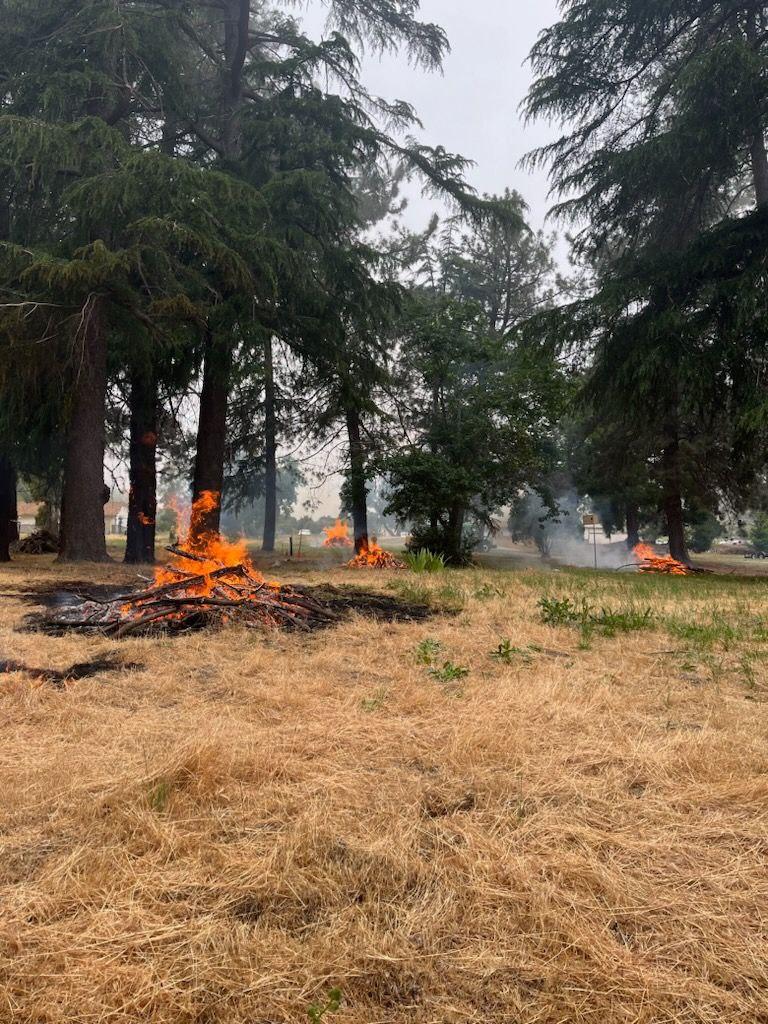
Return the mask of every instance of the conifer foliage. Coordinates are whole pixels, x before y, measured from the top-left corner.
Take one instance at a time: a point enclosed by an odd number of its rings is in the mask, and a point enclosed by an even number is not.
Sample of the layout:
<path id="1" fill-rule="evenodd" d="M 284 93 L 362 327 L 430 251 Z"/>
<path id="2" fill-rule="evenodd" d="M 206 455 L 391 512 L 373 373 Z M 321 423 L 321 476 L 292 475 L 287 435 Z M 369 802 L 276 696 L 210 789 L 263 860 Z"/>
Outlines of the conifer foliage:
<path id="1" fill-rule="evenodd" d="M 561 138 L 530 155 L 531 164 L 549 166 L 560 215 L 578 225 L 577 250 L 591 266 L 596 279 L 595 293 L 550 317 L 546 328 L 586 366 L 582 409 L 602 437 L 632 434 L 632 458 L 658 490 L 673 556 L 686 561 L 685 518 L 696 505 L 715 510 L 725 497 L 737 508 L 744 503 L 763 458 L 766 426 L 762 381 L 766 347 L 764 257 L 768 241 L 764 211 L 768 200 L 768 162 L 765 139 L 768 111 L 768 5 L 736 0 L 601 2 L 566 0 L 560 21 L 543 33 L 530 56 L 536 79 L 527 100 L 528 115 L 550 117 L 564 126 Z M 613 446 L 616 479 L 627 464 L 627 449 Z"/>
<path id="2" fill-rule="evenodd" d="M 423 178 L 426 187 L 481 213 L 487 212 L 461 179 L 466 160 L 401 139 L 416 117 L 409 105 L 370 97 L 361 82 L 354 47 L 399 50 L 426 69 L 439 68 L 448 43 L 439 27 L 419 22 L 413 0 L 328 1 L 331 32 L 323 42 L 312 42 L 286 10 L 265 0 L 189 0 L 36 0 L 33 4 L 11 1 L 0 12 L 0 50 L 5 86 L 0 104 L 0 290 L 2 436 L 9 458 L 28 474 L 34 470 L 34 438 L 60 437 L 52 452 L 63 480 L 60 556 L 65 560 L 106 560 L 103 518 L 108 412 L 115 388 L 131 407 L 129 561 L 153 558 L 157 453 L 164 446 L 162 396 L 199 387 L 200 414 L 192 476 L 192 492 L 222 491 L 228 459 L 232 388 L 251 374 L 275 375 L 265 359 L 274 337 L 324 372 L 335 365 L 356 321 L 365 332 L 391 303 L 390 289 L 375 276 L 375 254 L 358 240 L 359 213 L 353 183 L 363 165 L 392 156 Z M 265 418 L 271 434 L 268 472 L 276 479 L 274 410 Z M 218 505 L 199 526 L 203 530 L 218 529 Z"/>

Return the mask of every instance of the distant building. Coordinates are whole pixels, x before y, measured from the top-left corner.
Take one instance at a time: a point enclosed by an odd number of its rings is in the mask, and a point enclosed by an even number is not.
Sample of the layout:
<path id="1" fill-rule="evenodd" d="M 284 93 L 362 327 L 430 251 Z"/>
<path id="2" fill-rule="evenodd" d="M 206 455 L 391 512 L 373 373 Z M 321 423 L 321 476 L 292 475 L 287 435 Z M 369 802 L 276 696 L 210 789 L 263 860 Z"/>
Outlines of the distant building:
<path id="1" fill-rule="evenodd" d="M 105 527 L 107 535 L 123 535 L 127 532 L 128 510 L 128 506 L 125 502 L 117 501 L 108 501 L 104 508 L 105 522 Z"/>
<path id="2" fill-rule="evenodd" d="M 36 527 L 36 519 L 38 514 L 42 507 L 42 502 L 29 502 L 19 501 L 17 507 L 19 534 L 22 536 L 27 535 L 35 531 Z"/>

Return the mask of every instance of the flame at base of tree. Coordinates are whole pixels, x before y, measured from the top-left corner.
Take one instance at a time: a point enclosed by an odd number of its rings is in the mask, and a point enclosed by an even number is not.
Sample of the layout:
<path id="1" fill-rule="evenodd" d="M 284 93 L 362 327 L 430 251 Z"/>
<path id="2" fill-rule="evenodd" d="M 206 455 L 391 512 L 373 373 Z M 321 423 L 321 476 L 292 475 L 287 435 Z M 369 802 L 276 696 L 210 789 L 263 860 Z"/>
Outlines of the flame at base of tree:
<path id="1" fill-rule="evenodd" d="M 639 544 L 634 548 L 633 553 L 639 562 L 639 572 L 644 573 L 651 573 L 671 575 L 692 575 L 692 570 L 688 566 L 669 556 L 659 556 L 649 544 Z"/>
<path id="2" fill-rule="evenodd" d="M 349 548 L 354 546 L 347 522 L 338 518 L 333 526 L 324 528 L 324 532 L 326 536 L 323 546 L 331 548 L 334 547 Z"/>
<path id="3" fill-rule="evenodd" d="M 268 580 L 251 564 L 244 541 L 230 543 L 218 534 L 200 531 L 201 518 L 218 505 L 220 494 L 205 491 L 193 505 L 182 541 L 168 548 L 173 557 L 169 563 L 156 569 L 152 585 L 146 589 L 120 595 L 109 601 L 84 600 L 76 609 L 69 610 L 48 624 L 54 627 L 106 633 L 118 638 L 131 634 L 162 631 L 175 632 L 206 626 L 234 623 L 249 627 L 267 626 L 307 630 L 320 623 L 336 620 L 337 616 L 300 590 Z"/>
<path id="4" fill-rule="evenodd" d="M 348 568 L 359 569 L 407 569 L 406 565 L 389 552 L 380 547 L 376 541 L 372 539 L 359 554 L 348 563 Z"/>

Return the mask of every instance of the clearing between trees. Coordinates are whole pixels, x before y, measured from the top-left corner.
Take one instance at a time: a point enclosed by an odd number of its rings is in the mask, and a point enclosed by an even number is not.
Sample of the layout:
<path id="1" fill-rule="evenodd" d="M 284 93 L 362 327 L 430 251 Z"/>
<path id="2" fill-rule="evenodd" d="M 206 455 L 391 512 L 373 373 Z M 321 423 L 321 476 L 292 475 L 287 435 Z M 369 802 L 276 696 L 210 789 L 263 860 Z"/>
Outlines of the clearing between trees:
<path id="1" fill-rule="evenodd" d="M 226 627 L 178 636 L 110 638 L 17 631 L 35 606 L 26 593 L 89 582 L 123 587 L 133 579 L 124 566 L 54 566 L 52 556 L 20 556 L 0 573 L 0 651 L 13 662 L 2 675 L 0 1018 L 38 1024 L 149 1021 L 159 1024 L 280 1024 L 312 1019 L 341 1024 L 495 1024 L 768 1022 L 765 858 L 768 847 L 768 628 L 764 581 L 752 579 L 483 570 L 418 575 L 281 567 L 280 577 L 302 587 L 355 585 L 434 612 L 427 620 L 389 623 L 355 615 L 312 634 Z M 68 679 L 68 666 L 89 660 L 106 666 L 89 677 Z"/>

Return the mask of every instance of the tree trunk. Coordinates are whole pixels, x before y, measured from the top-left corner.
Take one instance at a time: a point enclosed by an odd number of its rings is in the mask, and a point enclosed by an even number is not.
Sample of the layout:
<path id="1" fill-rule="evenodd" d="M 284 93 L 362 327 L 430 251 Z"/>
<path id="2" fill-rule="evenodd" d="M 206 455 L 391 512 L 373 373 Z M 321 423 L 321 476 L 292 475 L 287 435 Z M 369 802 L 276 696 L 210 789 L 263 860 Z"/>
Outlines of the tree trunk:
<path id="1" fill-rule="evenodd" d="M 679 493 L 670 493 L 665 496 L 664 503 L 664 511 L 666 519 L 668 532 L 670 553 L 673 558 L 688 565 L 689 557 L 685 535 L 682 499 Z"/>
<path id="2" fill-rule="evenodd" d="M 230 374 L 232 362 L 232 351 L 229 340 L 217 344 L 210 332 L 206 338 L 193 483 L 193 502 L 197 502 L 206 491 L 216 496 L 216 500 L 212 507 L 193 517 L 190 529 L 190 539 L 193 545 L 200 542 L 205 534 L 220 533 L 221 495 L 223 490 Z"/>
<path id="3" fill-rule="evenodd" d="M 639 512 L 637 506 L 629 502 L 626 507 L 627 548 L 632 551 L 640 543 L 639 522 Z"/>
<path id="4" fill-rule="evenodd" d="M 152 564 L 155 560 L 155 540 L 157 505 L 156 496 L 156 455 L 158 420 L 157 389 L 154 371 L 135 371 L 131 384 L 130 461 L 129 473 L 130 487 L 125 562 L 131 564 Z"/>
<path id="5" fill-rule="evenodd" d="M 355 554 L 367 551 L 369 544 L 367 513 L 367 501 L 368 497 L 364 447 L 361 438 L 361 424 L 359 410 L 351 401 L 346 407 L 346 418 L 349 446 L 349 492 L 354 534 Z"/>
<path id="6" fill-rule="evenodd" d="M 675 439 L 665 448 L 662 459 L 664 496 L 663 501 L 663 510 L 666 519 L 670 553 L 673 558 L 685 564 L 690 563 L 686 540 L 680 480 L 679 453 L 679 442 Z"/>
<path id="7" fill-rule="evenodd" d="M 0 454 L 0 562 L 10 562 L 10 545 L 18 539 L 17 485 L 15 469 L 10 459 L 5 455 Z"/>
<path id="8" fill-rule="evenodd" d="M 466 512 L 463 506 L 455 505 L 450 509 L 446 537 L 446 559 L 450 564 L 457 565 L 462 564 L 464 558 L 463 543 L 463 530 Z"/>
<path id="9" fill-rule="evenodd" d="M 42 508 L 37 517 L 36 526 L 38 529 L 45 530 L 55 535 L 59 533 L 60 527 L 60 516 L 58 503 L 48 499 L 42 503 Z"/>
<path id="10" fill-rule="evenodd" d="M 265 511 L 262 552 L 275 552 L 277 514 L 277 449 L 276 426 L 275 390 L 272 340 L 271 336 L 267 335 L 264 345 L 265 407 Z"/>
<path id="11" fill-rule="evenodd" d="M 68 431 L 64 468 L 59 561 L 108 561 L 105 532 L 104 505 L 104 484 L 105 422 L 107 375 L 107 339 L 102 301 L 91 296 L 85 306 L 77 371 L 72 390 L 73 405 Z"/>

